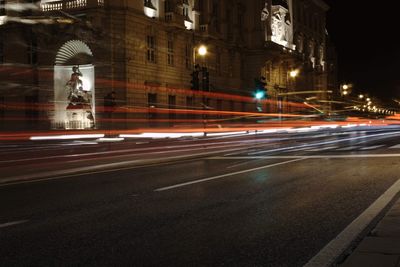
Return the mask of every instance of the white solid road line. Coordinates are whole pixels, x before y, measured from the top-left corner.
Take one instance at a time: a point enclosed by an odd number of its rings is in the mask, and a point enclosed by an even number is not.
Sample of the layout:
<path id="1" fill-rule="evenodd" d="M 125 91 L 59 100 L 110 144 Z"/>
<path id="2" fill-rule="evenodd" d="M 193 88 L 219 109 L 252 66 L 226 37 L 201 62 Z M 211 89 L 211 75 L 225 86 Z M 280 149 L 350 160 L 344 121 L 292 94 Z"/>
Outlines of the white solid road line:
<path id="1" fill-rule="evenodd" d="M 211 177 L 197 180 L 178 184 L 161 188 L 156 189 L 153 191 L 158 192 L 165 191 L 177 188 L 205 182 L 219 179 L 240 174 L 256 171 L 269 168 L 286 164 L 303 160 L 307 159 L 305 158 L 297 158 L 297 159 L 281 162 L 264 166 L 235 172 Z"/>
<path id="2" fill-rule="evenodd" d="M 329 243 L 303 267 L 325 267 L 332 266 L 337 261 L 339 257 L 349 249 L 352 244 L 367 228 L 381 213 L 397 195 L 400 191 L 400 179 L 394 184 L 380 197 L 349 225 L 334 239 Z"/>
<path id="3" fill-rule="evenodd" d="M 28 222 L 28 220 L 20 220 L 22 221 L 7 222 L 9 223 L 0 224 L 0 228 L 4 228 L 16 225 L 21 224 Z"/>
<path id="4" fill-rule="evenodd" d="M 400 144 L 397 145 L 389 147 L 391 149 L 400 149 Z"/>
<path id="5" fill-rule="evenodd" d="M 358 158 L 396 158 L 400 157 L 400 154 L 355 154 L 353 155 L 304 155 L 282 156 L 237 156 L 221 157 L 215 156 L 217 157 L 210 157 L 206 159 L 211 160 L 242 160 L 263 159 L 323 159 L 336 158 L 338 159 L 343 158 L 347 159 Z"/>

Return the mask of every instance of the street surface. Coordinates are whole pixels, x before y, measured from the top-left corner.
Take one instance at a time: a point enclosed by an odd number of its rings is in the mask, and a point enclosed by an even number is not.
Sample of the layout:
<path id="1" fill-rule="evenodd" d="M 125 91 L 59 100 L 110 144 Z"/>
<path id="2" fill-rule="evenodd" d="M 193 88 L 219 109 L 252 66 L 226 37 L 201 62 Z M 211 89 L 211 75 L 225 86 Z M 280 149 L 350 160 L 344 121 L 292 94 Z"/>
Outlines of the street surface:
<path id="1" fill-rule="evenodd" d="M 120 143 L 101 143 L 93 141 L 49 143 L 2 143 L 0 151 L 1 180 L 9 183 L 0 185 L 0 266 L 303 266 L 375 201 L 399 179 L 400 149 L 400 127 L 393 126 L 388 128 L 329 129 L 309 132 L 258 134 L 247 136 L 213 137 L 194 139 L 125 141 Z M 173 158 L 173 162 L 153 161 L 157 158 Z M 195 156 L 180 159 L 177 155 Z M 145 165 L 147 159 L 152 159 L 151 165 Z M 29 176 L 44 179 L 32 181 Z M 93 168 L 96 164 L 103 167 Z"/>

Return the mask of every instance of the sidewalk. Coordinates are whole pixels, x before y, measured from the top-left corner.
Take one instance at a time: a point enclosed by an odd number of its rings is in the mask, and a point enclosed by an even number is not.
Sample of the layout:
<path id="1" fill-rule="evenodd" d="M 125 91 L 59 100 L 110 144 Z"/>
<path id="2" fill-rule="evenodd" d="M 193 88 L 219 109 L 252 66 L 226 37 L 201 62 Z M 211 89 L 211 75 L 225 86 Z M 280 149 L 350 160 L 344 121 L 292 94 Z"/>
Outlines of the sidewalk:
<path id="1" fill-rule="evenodd" d="M 368 234 L 344 262 L 340 267 L 400 267 L 400 200 L 397 200 L 393 206 L 375 228 L 375 229 Z"/>

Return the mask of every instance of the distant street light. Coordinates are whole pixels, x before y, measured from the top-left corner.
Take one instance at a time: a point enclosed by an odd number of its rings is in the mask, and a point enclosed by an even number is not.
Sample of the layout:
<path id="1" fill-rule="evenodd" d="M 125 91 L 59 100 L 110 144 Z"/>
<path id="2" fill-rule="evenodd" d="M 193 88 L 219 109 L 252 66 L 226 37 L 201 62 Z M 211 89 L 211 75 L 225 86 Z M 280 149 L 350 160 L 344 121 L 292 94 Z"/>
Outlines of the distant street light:
<path id="1" fill-rule="evenodd" d="M 351 94 L 352 90 L 352 84 L 344 84 L 340 86 L 340 92 L 342 96 L 347 96 Z"/>
<path id="2" fill-rule="evenodd" d="M 359 97 L 359 99 L 363 99 L 364 97 L 364 95 L 360 94 Z"/>

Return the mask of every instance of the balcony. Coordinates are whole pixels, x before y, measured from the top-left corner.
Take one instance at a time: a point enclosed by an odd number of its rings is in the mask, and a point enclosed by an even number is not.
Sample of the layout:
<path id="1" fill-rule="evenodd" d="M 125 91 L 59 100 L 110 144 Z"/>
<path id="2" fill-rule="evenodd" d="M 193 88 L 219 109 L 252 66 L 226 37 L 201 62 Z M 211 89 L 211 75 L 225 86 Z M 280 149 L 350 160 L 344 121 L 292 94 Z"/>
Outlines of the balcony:
<path id="1" fill-rule="evenodd" d="M 41 3 L 41 10 L 44 12 L 48 12 L 62 10 L 76 10 L 88 8 L 99 7 L 103 7 L 104 5 L 105 0 L 59 0 L 57 1 L 56 1 Z"/>

